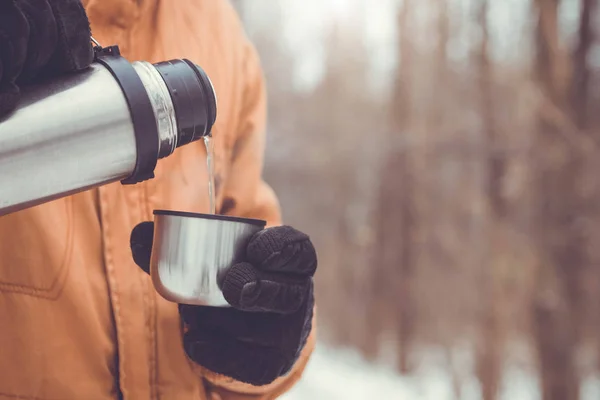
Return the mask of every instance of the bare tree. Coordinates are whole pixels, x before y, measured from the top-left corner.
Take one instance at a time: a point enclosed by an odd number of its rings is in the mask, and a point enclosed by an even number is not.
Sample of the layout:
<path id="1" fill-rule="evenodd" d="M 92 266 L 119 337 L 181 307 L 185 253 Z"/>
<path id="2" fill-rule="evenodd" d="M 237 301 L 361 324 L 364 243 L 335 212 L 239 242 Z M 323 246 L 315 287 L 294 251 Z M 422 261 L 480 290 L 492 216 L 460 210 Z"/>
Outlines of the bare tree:
<path id="1" fill-rule="evenodd" d="M 573 54 L 573 70 L 572 89 L 571 93 L 572 99 L 572 109 L 574 121 L 580 129 L 586 129 L 587 125 L 587 121 L 590 80 L 591 73 L 588 64 L 588 57 L 594 41 L 594 33 L 592 21 L 596 11 L 598 2 L 597 0 L 580 0 L 581 8 L 580 20 L 578 34 L 578 44 Z"/>
<path id="2" fill-rule="evenodd" d="M 564 132 L 544 118 L 544 110 L 540 110 L 536 141 L 535 189 L 536 237 L 539 254 L 539 262 L 533 310 L 533 330 L 539 361 L 543 400 L 578 399 L 579 387 L 575 358 L 581 312 L 580 286 L 579 281 L 584 263 L 583 238 L 577 224 L 578 200 L 577 175 L 580 155 L 564 138 Z M 538 23 L 537 28 L 537 53 L 536 72 L 542 92 L 552 106 L 563 112 L 567 109 L 566 93 L 569 73 L 568 57 L 561 47 L 558 24 L 558 12 L 559 0 L 537 0 Z"/>
<path id="3" fill-rule="evenodd" d="M 477 371 L 482 387 L 482 396 L 484 400 L 496 400 L 501 376 L 503 347 L 502 328 L 498 309 L 500 300 L 494 277 L 495 260 L 500 250 L 495 240 L 499 225 L 505 217 L 506 207 L 502 192 L 503 179 L 505 167 L 505 160 L 499 146 L 499 133 L 495 118 L 495 109 L 493 87 L 493 68 L 489 56 L 489 37 L 488 20 L 489 0 L 482 0 L 478 12 L 477 18 L 482 34 L 478 57 L 479 71 L 479 88 L 481 99 L 481 107 L 480 111 L 484 133 L 485 153 L 487 166 L 485 177 L 485 196 L 487 200 L 486 214 L 482 219 L 483 230 L 484 234 L 478 250 L 482 279 L 481 285 L 482 305 L 480 312 L 480 343 L 477 360 Z"/>
<path id="4" fill-rule="evenodd" d="M 391 127 L 387 141 L 391 148 L 387 155 L 381 172 L 378 201 L 375 219 L 376 242 L 377 246 L 373 249 L 375 262 L 381 268 L 382 274 L 373 277 L 371 294 L 374 298 L 374 309 L 389 310 L 383 318 L 397 322 L 390 327 L 398 335 L 398 358 L 400 371 L 407 374 L 410 370 L 409 356 L 415 321 L 412 291 L 414 286 L 414 242 L 413 174 L 406 147 L 393 145 L 402 141 L 397 138 L 406 134 L 410 126 L 411 109 L 410 98 L 411 65 L 412 59 L 409 27 L 411 0 L 405 0 L 398 12 L 398 40 L 400 59 L 396 72 L 391 105 Z"/>

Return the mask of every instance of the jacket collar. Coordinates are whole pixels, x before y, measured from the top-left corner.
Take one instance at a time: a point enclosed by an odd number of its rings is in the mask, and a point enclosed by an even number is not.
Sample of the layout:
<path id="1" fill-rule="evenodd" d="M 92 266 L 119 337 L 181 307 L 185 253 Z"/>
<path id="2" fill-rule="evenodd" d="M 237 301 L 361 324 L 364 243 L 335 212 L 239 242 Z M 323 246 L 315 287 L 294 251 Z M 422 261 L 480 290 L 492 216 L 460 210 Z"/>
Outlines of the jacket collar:
<path id="1" fill-rule="evenodd" d="M 114 25 L 121 28 L 126 28 L 131 26 L 139 17 L 142 10 L 159 0 L 81 0 L 92 24 L 110 25 Z"/>

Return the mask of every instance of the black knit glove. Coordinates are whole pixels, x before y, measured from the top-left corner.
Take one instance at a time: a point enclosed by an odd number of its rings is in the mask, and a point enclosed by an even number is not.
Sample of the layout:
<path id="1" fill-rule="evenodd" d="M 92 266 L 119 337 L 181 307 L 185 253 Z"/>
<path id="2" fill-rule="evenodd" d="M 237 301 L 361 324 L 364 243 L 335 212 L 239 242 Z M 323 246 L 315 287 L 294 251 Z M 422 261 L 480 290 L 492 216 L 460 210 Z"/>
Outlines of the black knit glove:
<path id="1" fill-rule="evenodd" d="M 40 79 L 83 69 L 90 65 L 93 59 L 93 51 L 90 42 L 90 28 L 87 16 L 79 0 L 0 0 L 0 118 L 4 117 L 14 109 L 18 103 L 20 91 L 19 87 Z"/>
<path id="2" fill-rule="evenodd" d="M 225 308 L 179 305 L 180 314 L 188 329 L 184 336 L 184 345 L 187 355 L 195 362 L 214 372 L 231 377 L 239 381 L 259 386 L 268 384 L 290 371 L 304 346 L 312 327 L 312 316 L 314 303 L 313 290 L 313 278 L 317 265 L 316 251 L 308 236 L 290 227 L 284 226 L 263 230 L 254 236 L 247 247 L 246 262 L 235 265 L 226 273 L 222 286 L 224 297 L 234 307 Z M 131 247 L 134 260 L 144 271 L 148 272 L 152 244 L 153 222 L 145 222 L 135 227 L 131 235 Z"/>

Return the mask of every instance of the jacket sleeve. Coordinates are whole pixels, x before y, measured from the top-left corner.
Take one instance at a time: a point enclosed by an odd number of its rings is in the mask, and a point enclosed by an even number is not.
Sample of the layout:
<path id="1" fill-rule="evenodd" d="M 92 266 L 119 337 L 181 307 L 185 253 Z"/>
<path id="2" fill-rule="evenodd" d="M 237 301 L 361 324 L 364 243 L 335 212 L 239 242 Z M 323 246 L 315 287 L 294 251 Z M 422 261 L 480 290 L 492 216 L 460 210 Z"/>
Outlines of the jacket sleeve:
<path id="1" fill-rule="evenodd" d="M 263 160 L 265 147 L 266 105 L 266 91 L 261 67 L 255 47 L 245 38 L 243 50 L 243 58 L 241 77 L 244 83 L 242 90 L 239 122 L 237 128 L 238 135 L 233 146 L 232 155 L 232 162 L 224 189 L 223 213 L 239 216 L 267 220 L 268 226 L 281 225 L 281 215 L 278 201 L 274 192 L 262 179 Z M 315 336 L 315 321 L 313 315 L 313 328 L 301 355 L 293 368 L 288 374 L 265 386 L 258 387 L 239 382 L 227 377 L 203 369 L 203 375 L 210 391 L 219 395 L 222 400 L 235 399 L 273 399 L 288 390 L 300 377 L 314 348 Z"/>

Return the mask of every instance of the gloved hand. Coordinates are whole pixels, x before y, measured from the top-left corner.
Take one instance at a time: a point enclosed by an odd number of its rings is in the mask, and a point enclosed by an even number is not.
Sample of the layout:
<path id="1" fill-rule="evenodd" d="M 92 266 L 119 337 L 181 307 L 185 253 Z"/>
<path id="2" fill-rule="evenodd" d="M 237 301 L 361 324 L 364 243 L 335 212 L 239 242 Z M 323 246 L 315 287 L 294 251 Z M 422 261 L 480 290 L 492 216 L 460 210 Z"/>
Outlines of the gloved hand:
<path id="1" fill-rule="evenodd" d="M 198 364 L 214 372 L 257 386 L 268 384 L 289 371 L 297 360 L 311 330 L 314 301 L 313 292 L 313 278 L 317 265 L 316 251 L 308 236 L 288 226 L 266 229 L 256 234 L 250 241 L 247 248 L 246 261 L 234 266 L 226 273 L 221 288 L 225 298 L 233 307 L 225 308 L 179 305 L 180 314 L 188 329 L 184 336 L 184 347 L 188 357 Z M 134 261 L 148 273 L 152 246 L 153 222 L 144 222 L 134 228 L 131 235 L 131 248 Z"/>
<path id="2" fill-rule="evenodd" d="M 91 36 L 89 22 L 80 0 L 0 0 L 0 118 L 4 117 L 15 108 L 19 100 L 20 87 L 36 80 L 64 73 L 77 71 L 88 67 L 93 59 L 93 52 L 90 40 Z"/>

